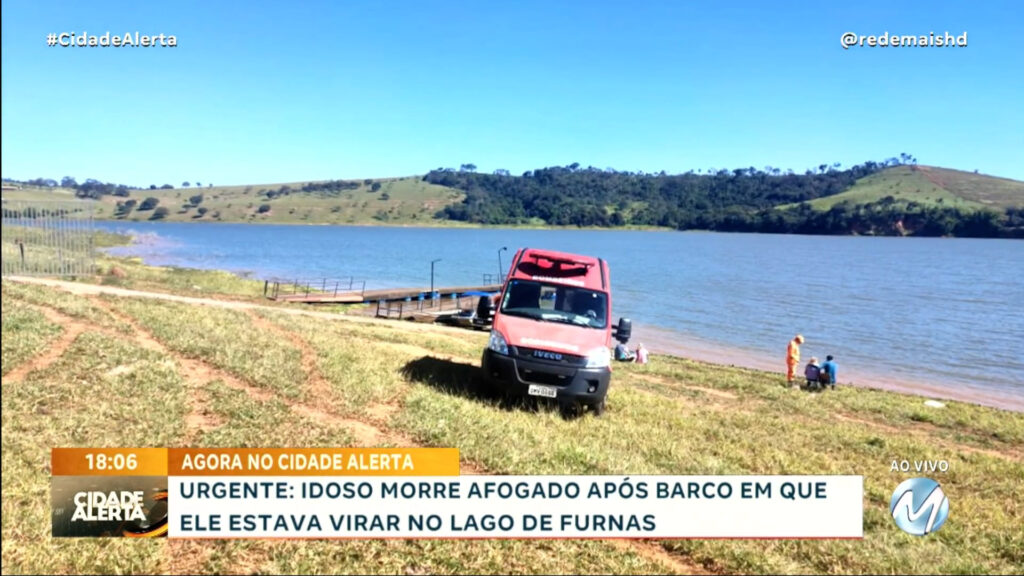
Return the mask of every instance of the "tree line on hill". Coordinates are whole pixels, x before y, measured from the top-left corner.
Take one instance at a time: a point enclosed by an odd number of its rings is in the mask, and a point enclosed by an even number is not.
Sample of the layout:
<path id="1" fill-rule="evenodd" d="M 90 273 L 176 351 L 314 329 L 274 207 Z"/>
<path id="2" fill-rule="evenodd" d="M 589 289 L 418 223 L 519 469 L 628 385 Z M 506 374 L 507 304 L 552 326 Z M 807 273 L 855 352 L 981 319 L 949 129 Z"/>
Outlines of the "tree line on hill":
<path id="1" fill-rule="evenodd" d="M 287 196 L 294 192 L 317 193 L 336 196 L 345 191 L 358 189 L 360 185 L 359 181 L 347 180 L 332 180 L 323 182 L 313 182 L 307 183 L 300 187 L 295 189 L 288 185 L 283 185 L 276 189 L 262 189 L 258 192 L 269 199 L 273 199 L 280 196 Z M 369 192 L 376 192 L 380 190 L 382 186 L 380 182 L 375 181 L 371 179 L 365 179 L 361 183 L 367 187 Z"/>
<path id="2" fill-rule="evenodd" d="M 135 187 L 119 184 L 102 182 L 91 178 L 79 183 L 74 177 L 66 176 L 59 181 L 47 178 L 37 178 L 21 182 L 7 179 L 5 181 L 31 186 L 51 188 L 60 187 L 74 190 L 76 197 L 86 199 L 98 199 L 103 196 L 110 195 L 122 197 L 127 197 Z M 169 185 L 165 185 L 166 188 L 174 188 Z"/>
<path id="3" fill-rule="evenodd" d="M 600 227 L 655 226 L 686 230 L 822 234 L 853 234 L 1000 237 L 1024 237 L 1020 211 L 1012 209 L 1003 213 L 899 202 L 891 197 L 865 204 L 839 203 L 827 211 L 815 210 L 806 202 L 848 190 L 859 179 L 895 165 L 917 164 L 914 157 L 906 153 L 880 162 L 871 161 L 844 169 L 838 164 L 824 164 L 800 174 L 775 168 L 693 171 L 677 175 L 625 172 L 609 169 L 581 168 L 579 164 L 528 171 L 520 176 L 512 176 L 505 169 L 489 174 L 475 172 L 473 164 L 463 164 L 460 169 L 440 168 L 429 172 L 422 180 L 464 191 L 465 200 L 438 211 L 437 218 L 493 225 L 522 224 L 540 221 L 551 225 Z"/>
<path id="4" fill-rule="evenodd" d="M 128 197 L 131 190 L 142 190 L 142 188 L 122 184 L 108 183 L 90 178 L 80 183 L 72 176 L 66 176 L 59 181 L 47 178 L 37 178 L 25 181 L 18 181 L 10 179 L 3 179 L 7 182 L 30 186 L 51 188 L 60 187 L 74 190 L 77 197 L 85 199 L 99 199 L 104 196 Z M 352 180 L 332 180 L 323 182 L 309 182 L 295 189 L 288 185 L 283 185 L 275 189 L 261 189 L 259 193 L 271 199 L 297 192 L 318 192 L 336 195 L 342 191 L 358 189 L 361 182 Z M 382 188 L 381 183 L 372 179 L 365 179 L 361 183 L 366 186 L 369 192 L 377 192 Z M 199 188 L 203 186 L 201 182 L 183 181 L 181 188 L 188 188 L 192 186 Z M 172 184 L 163 184 L 162 186 L 150 185 L 149 190 L 175 189 Z M 210 183 L 206 184 L 208 188 L 214 185 Z"/>
<path id="5" fill-rule="evenodd" d="M 129 197 L 130 191 L 144 189 L 134 186 L 105 182 L 90 178 L 80 183 L 73 177 L 65 176 L 59 181 L 49 178 L 37 178 L 24 181 L 19 181 L 8 179 L 3 181 L 30 186 L 50 188 L 60 187 L 74 190 L 76 197 L 83 199 L 99 199 L 106 196 Z M 174 189 L 174 185 L 166 184 L 159 186 L 153 184 L 148 187 L 149 190 L 161 190 Z M 185 180 L 182 184 L 183 188 L 189 188 L 193 184 Z M 199 182 L 195 182 L 196 188 L 203 185 Z M 206 186 L 213 187 L 212 183 Z"/>
<path id="6" fill-rule="evenodd" d="M 120 200 L 116 202 L 114 216 L 119 219 L 124 219 L 131 213 L 134 208 L 137 212 L 152 211 L 149 220 L 159 220 L 165 218 L 170 212 L 169 208 L 165 206 L 159 206 L 161 199 L 154 197 L 147 197 L 139 203 L 134 199 Z M 208 208 L 199 205 L 204 201 L 204 195 L 200 193 L 189 197 L 187 201 L 181 205 L 181 211 L 178 213 L 185 213 L 193 208 L 197 208 L 197 215 L 192 218 L 201 218 L 208 212 Z"/>
<path id="7" fill-rule="evenodd" d="M 1008 208 L 1002 214 L 992 210 L 974 210 L 955 207 L 926 205 L 915 202 L 897 202 L 891 195 L 875 202 L 856 204 L 845 202 L 839 203 L 827 210 L 816 210 L 804 202 L 793 209 L 766 209 L 751 213 L 733 212 L 713 221 L 708 229 L 733 232 L 788 233 L 835 235 L 906 235 L 932 237 L 949 236 L 983 238 L 1024 238 L 1024 209 Z"/>
<path id="8" fill-rule="evenodd" d="M 806 202 L 846 191 L 859 179 L 889 167 L 917 163 L 914 157 L 906 153 L 880 162 L 871 161 L 844 169 L 838 164 L 822 164 L 801 174 L 770 167 L 688 171 L 684 174 L 628 172 L 573 165 L 532 170 L 515 177 L 506 170 L 496 170 L 491 174 L 478 173 L 473 163 L 462 164 L 459 169 L 439 168 L 422 177 L 424 181 L 464 191 L 465 199 L 434 214 L 437 218 L 494 225 L 542 222 L 550 225 L 611 227 L 628 226 L 655 226 L 686 230 L 707 230 L 741 232 L 996 237 L 1024 238 L 1024 208 L 1009 208 L 1000 212 L 898 201 L 891 196 L 870 203 L 839 203 L 826 210 L 815 210 Z M 132 187 L 90 179 L 80 183 L 68 175 L 60 181 L 38 178 L 20 184 L 74 189 L 77 197 L 97 199 L 107 195 L 127 197 Z M 360 181 L 334 180 L 258 191 L 269 200 L 296 192 L 337 194 L 359 188 Z M 133 210 L 152 211 L 150 219 L 161 219 L 170 212 L 154 196 L 138 202 L 132 199 L 118 201 L 114 216 L 124 218 Z M 182 206 L 183 212 L 196 207 L 199 219 L 207 213 L 199 193 Z M 362 181 L 368 192 L 379 192 L 382 183 L 369 179 Z M 261 205 L 261 212 L 269 211 L 269 205 Z M 158 188 L 173 189 L 168 183 Z"/>

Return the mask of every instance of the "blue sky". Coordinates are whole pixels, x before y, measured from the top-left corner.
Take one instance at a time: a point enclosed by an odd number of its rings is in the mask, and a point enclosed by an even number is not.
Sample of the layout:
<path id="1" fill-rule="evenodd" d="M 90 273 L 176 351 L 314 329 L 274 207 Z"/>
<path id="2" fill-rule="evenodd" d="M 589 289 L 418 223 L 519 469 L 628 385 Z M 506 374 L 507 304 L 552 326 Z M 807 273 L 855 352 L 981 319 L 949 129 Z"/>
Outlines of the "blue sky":
<path id="1" fill-rule="evenodd" d="M 436 167 L 475 163 L 482 172 L 502 168 L 517 174 L 533 168 L 574 163 L 627 170 L 682 172 L 692 169 L 776 166 L 801 170 L 824 163 L 851 164 L 909 153 L 928 164 L 1024 179 L 1024 21 L 1018 1 L 700 2 L 391 1 L 259 2 L 67 2 L 15 0 L 2 3 L 2 176 L 19 179 L 71 176 L 138 185 L 191 182 L 237 184 L 421 174 Z M 47 33 L 135 32 L 174 34 L 176 48 L 47 48 Z M 939 34 L 968 32 L 967 48 L 841 48 L 841 34 Z"/>

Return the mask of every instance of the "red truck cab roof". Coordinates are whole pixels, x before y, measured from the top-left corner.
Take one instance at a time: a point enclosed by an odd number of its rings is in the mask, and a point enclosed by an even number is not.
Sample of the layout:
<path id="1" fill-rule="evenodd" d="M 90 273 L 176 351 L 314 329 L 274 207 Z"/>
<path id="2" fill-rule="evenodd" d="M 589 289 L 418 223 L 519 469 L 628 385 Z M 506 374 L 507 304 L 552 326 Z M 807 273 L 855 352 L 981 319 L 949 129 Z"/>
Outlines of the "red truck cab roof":
<path id="1" fill-rule="evenodd" d="M 583 287 L 606 292 L 609 286 L 608 267 L 602 259 L 561 252 L 526 248 L 518 250 L 514 258 L 509 279 L 537 280 Z"/>
<path id="2" fill-rule="evenodd" d="M 611 299 L 608 267 L 605 261 L 599 258 L 546 250 L 523 248 L 516 252 L 498 303 L 493 327 L 505 337 L 510 345 L 582 355 L 609 345 L 611 333 Z"/>

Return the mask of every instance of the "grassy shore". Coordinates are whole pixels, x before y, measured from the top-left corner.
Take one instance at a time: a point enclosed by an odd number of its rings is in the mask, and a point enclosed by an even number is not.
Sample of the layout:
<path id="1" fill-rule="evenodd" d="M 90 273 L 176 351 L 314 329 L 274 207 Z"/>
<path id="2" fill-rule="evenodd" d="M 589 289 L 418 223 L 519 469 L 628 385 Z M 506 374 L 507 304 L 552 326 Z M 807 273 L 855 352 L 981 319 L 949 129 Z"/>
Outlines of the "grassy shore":
<path id="1" fill-rule="evenodd" d="M 939 410 L 925 406 L 919 397 L 851 387 L 816 395 L 783 387 L 781 375 L 657 355 L 649 365 L 617 365 L 605 416 L 564 420 L 554 408 L 504 404 L 481 388 L 478 359 L 487 334 L 426 325 L 304 315 L 251 303 L 240 310 L 117 296 L 78 296 L 49 287 L 2 283 L 3 456 L 3 572 L 163 572 L 558 573 L 752 572 L 757 573 L 1020 573 L 1024 568 L 1024 506 L 1019 497 L 1024 471 L 1024 415 L 954 402 Z M 857 541 L 665 541 L 646 543 L 557 540 L 275 542 L 271 541 L 155 542 L 50 539 L 48 453 L 52 446 L 128 446 L 265 446 L 421 445 L 459 447 L 465 468 L 495 474 L 854 474 L 865 476 L 865 539 Z M 889 471 L 893 460 L 948 459 L 949 472 L 935 475 L 951 499 L 953 514 L 941 531 L 923 539 L 901 533 L 887 515 L 890 492 L 907 475 Z M 205 278 L 133 266 L 123 281 L 137 287 L 188 292 L 175 278 Z M 248 288 L 208 280 L 208 292 L 245 294 Z"/>

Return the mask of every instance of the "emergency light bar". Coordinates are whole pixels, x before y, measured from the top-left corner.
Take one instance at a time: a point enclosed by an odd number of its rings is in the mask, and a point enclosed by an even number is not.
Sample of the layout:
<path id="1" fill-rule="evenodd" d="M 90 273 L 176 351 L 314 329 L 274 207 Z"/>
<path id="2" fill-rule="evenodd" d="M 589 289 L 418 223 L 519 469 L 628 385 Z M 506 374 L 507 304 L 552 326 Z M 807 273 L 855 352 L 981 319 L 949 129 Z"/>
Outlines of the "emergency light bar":
<path id="1" fill-rule="evenodd" d="M 536 262 L 543 261 L 560 264 L 570 264 L 580 266 L 584 266 L 589 269 L 595 263 L 590 262 L 565 258 L 555 258 L 548 256 L 533 254 L 529 256 Z"/>

